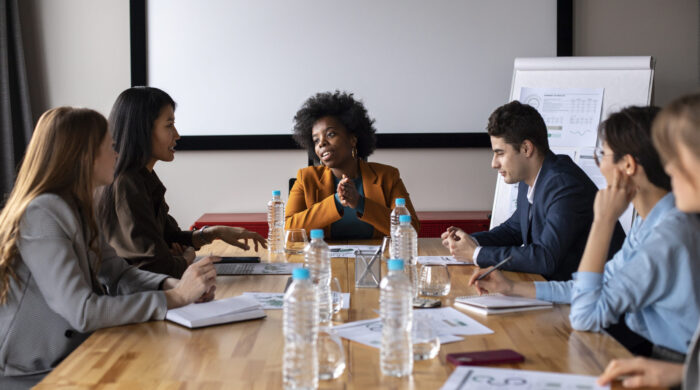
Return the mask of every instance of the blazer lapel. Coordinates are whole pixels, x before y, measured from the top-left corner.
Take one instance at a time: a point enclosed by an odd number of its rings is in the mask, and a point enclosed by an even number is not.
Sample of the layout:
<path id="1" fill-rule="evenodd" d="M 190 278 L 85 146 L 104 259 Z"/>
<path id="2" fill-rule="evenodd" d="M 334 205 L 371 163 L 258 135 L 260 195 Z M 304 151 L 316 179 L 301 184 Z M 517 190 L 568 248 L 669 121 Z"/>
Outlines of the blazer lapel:
<path id="1" fill-rule="evenodd" d="M 387 202 L 384 198 L 384 194 L 378 177 L 376 173 L 366 161 L 360 160 L 360 170 L 362 177 L 362 181 L 364 194 L 365 198 L 373 199 L 373 200 L 377 201 L 381 199 L 384 205 Z"/>
<path id="2" fill-rule="evenodd" d="M 316 203 L 324 199 L 328 196 L 335 193 L 334 182 L 332 172 L 330 168 L 324 168 L 323 172 L 319 178 L 319 184 L 316 189 L 315 194 L 315 198 L 311 204 L 311 205 Z"/>

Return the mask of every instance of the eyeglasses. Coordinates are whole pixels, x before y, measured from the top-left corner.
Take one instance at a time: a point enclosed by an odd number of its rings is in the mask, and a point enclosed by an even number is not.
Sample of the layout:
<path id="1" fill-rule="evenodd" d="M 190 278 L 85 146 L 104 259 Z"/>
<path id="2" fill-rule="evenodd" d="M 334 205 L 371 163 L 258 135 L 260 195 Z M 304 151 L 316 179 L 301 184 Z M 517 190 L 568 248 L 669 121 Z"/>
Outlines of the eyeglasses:
<path id="1" fill-rule="evenodd" d="M 605 157 L 605 153 L 603 148 L 602 145 L 597 145 L 599 146 L 596 146 L 593 152 L 593 157 L 595 162 L 598 167 L 600 166 L 600 161 Z"/>

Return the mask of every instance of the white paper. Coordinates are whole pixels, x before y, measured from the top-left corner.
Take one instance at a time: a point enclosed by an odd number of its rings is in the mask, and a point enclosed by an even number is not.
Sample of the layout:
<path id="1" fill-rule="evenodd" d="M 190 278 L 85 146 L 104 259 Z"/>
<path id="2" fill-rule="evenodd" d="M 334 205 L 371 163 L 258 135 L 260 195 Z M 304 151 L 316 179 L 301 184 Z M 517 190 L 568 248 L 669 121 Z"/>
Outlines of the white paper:
<path id="1" fill-rule="evenodd" d="M 497 389 L 501 390 L 508 389 L 536 390 L 543 389 L 580 390 L 609 390 L 611 386 L 598 386 L 595 382 L 597 378 L 592 376 L 530 371 L 522 370 L 488 368 L 469 366 L 458 366 L 441 388 L 441 390 L 464 390 L 475 389 L 482 390 Z"/>
<path id="2" fill-rule="evenodd" d="M 562 146 L 569 147 L 576 147 L 595 146 L 597 138 L 597 131 L 601 116 L 604 88 L 533 88 L 523 87 L 521 90 L 520 101 L 536 108 L 543 118 L 547 127 L 550 147 Z"/>
<path id="3" fill-rule="evenodd" d="M 215 266 L 218 275 L 291 275 L 294 268 L 304 266 L 300 263 L 217 263 Z"/>
<path id="4" fill-rule="evenodd" d="M 331 258 L 355 258 L 355 250 L 368 251 L 376 252 L 381 246 L 375 245 L 332 245 L 329 246 L 331 253 Z"/>
<path id="5" fill-rule="evenodd" d="M 474 265 L 474 261 L 462 261 L 458 260 L 453 256 L 418 256 L 417 259 L 418 264 L 427 264 L 450 265 Z"/>
<path id="6" fill-rule="evenodd" d="M 284 293 L 277 293 L 255 292 L 245 292 L 241 295 L 255 299 L 261 306 L 265 310 L 274 310 L 283 308 Z M 348 309 L 350 305 L 350 293 L 341 293 L 343 300 L 342 309 Z"/>
<path id="7" fill-rule="evenodd" d="M 490 334 L 494 332 L 463 313 L 451 308 L 439 308 L 437 309 L 428 309 L 414 310 L 413 314 L 415 318 L 425 317 L 437 334 L 441 344 L 449 343 L 464 340 L 457 335 L 469 335 Z M 380 317 L 374 319 L 357 321 L 340 325 L 334 327 L 339 336 L 371 347 L 379 348 L 381 344 L 381 336 L 382 326 Z"/>

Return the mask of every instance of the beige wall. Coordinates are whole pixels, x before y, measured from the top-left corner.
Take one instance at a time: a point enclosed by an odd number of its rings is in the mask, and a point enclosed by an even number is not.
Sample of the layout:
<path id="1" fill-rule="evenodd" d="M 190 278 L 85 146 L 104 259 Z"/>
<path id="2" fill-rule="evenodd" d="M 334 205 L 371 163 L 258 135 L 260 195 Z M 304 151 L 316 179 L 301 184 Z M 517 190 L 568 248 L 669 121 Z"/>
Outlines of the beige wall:
<path id="1" fill-rule="evenodd" d="M 35 117 L 47 108 L 62 105 L 77 105 L 95 108 L 106 115 L 119 92 L 129 86 L 129 23 L 128 0 L 22 0 L 21 7 L 27 48 L 27 58 Z M 576 0 L 575 5 L 575 55 L 653 55 L 658 58 L 655 87 L 657 104 L 665 104 L 670 98 L 698 88 L 698 5 L 696 0 L 661 1 L 657 0 Z M 155 168 L 168 189 L 167 197 L 173 216 L 184 226 L 188 226 L 203 212 L 246 212 L 263 211 L 271 189 L 282 189 L 286 195 L 287 181 L 306 161 L 304 151 L 247 151 L 179 152 L 172 163 L 159 163 Z M 370 159 L 399 167 L 417 210 L 491 210 L 496 176 L 489 166 L 490 154 L 489 149 L 421 149 L 417 150 L 379 150 Z"/>

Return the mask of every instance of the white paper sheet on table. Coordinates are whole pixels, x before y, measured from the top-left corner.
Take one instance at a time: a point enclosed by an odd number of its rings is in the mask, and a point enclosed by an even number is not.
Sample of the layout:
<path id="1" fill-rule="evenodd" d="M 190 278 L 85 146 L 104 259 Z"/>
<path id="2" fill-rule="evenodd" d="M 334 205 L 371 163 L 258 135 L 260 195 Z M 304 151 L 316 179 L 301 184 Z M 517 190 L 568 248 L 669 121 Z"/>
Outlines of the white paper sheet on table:
<path id="1" fill-rule="evenodd" d="M 457 260 L 454 256 L 418 256 L 416 261 L 420 264 L 424 264 L 457 265 L 474 265 L 474 262 L 470 260 L 466 261 Z"/>
<path id="2" fill-rule="evenodd" d="M 376 252 L 380 246 L 376 245 L 332 245 L 329 246 L 331 253 L 331 258 L 355 258 L 355 250 L 368 251 Z"/>
<path id="3" fill-rule="evenodd" d="M 457 335 L 468 335 L 491 334 L 493 331 L 466 315 L 452 308 L 439 308 L 435 309 L 428 309 L 414 310 L 413 314 L 415 318 L 426 317 L 437 334 L 441 344 L 444 344 L 463 340 Z M 381 344 L 381 336 L 382 326 L 380 317 L 374 319 L 357 321 L 340 325 L 334 327 L 339 336 L 372 347 L 379 348 Z"/>
<path id="4" fill-rule="evenodd" d="M 255 292 L 245 292 L 241 295 L 253 298 L 259 302 L 263 310 L 268 310 L 283 309 L 284 293 L 277 293 Z M 342 309 L 348 309 L 350 305 L 350 293 L 341 293 L 343 300 Z"/>
<path id="5" fill-rule="evenodd" d="M 609 390 L 611 386 L 598 386 L 595 382 L 597 377 L 579 375 L 506 369 L 488 368 L 469 366 L 458 366 L 441 388 L 441 390 L 484 390 L 497 389 L 501 390 L 514 389 L 544 389 Z"/>

